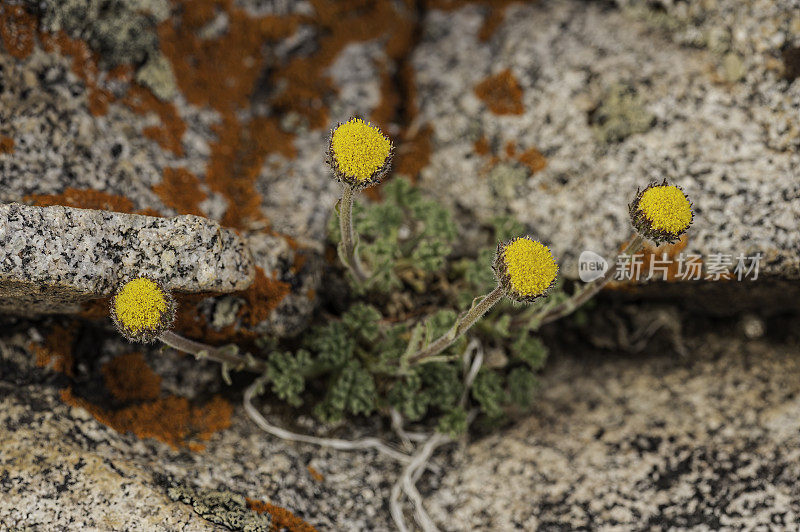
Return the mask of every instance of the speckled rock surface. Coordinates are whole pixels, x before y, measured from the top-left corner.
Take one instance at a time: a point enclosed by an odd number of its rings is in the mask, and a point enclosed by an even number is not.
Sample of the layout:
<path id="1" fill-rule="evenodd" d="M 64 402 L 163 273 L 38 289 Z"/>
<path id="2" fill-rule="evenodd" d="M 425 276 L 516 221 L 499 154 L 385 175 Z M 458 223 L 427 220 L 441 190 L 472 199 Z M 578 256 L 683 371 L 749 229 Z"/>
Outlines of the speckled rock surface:
<path id="1" fill-rule="evenodd" d="M 800 235 L 799 131 L 795 124 L 800 103 L 800 80 L 786 78 L 782 59 L 786 46 L 797 46 L 797 2 L 731 2 L 666 3 L 668 18 L 649 2 L 623 2 L 636 6 L 620 10 L 608 4 L 564 1 L 511 6 L 493 36 L 483 43 L 478 37 L 485 11 L 473 5 L 450 13 L 433 11 L 425 18 L 422 39 L 413 56 L 421 119 L 433 125 L 431 162 L 422 172 L 421 184 L 430 193 L 461 210 L 465 227 L 498 213 L 510 213 L 524 222 L 532 233 L 553 244 L 565 275 L 576 277 L 578 256 L 585 248 L 609 257 L 631 233 L 626 209 L 637 188 L 665 178 L 684 187 L 694 203 L 697 217 L 684 252 L 704 255 L 764 252 L 763 273 L 794 279 L 800 277 Z M 508 69 L 520 93 L 502 85 L 481 100 L 475 89 L 481 82 Z M 545 155 L 546 168 L 534 171 L 520 161 L 522 153 L 533 148 Z M 697 49 L 690 36 L 707 40 L 717 34 L 722 47 Z M 490 103 L 505 99 L 514 103 L 498 114 Z"/>
<path id="2" fill-rule="evenodd" d="M 429 499 L 429 509 L 443 530 L 584 529 L 623 530 L 688 530 L 755 529 L 761 526 L 783 529 L 794 527 L 800 515 L 800 492 L 796 480 L 800 474 L 797 457 L 800 446 L 800 410 L 799 405 L 800 349 L 796 339 L 783 343 L 739 339 L 736 334 L 722 336 L 711 335 L 688 340 L 689 355 L 604 355 L 592 358 L 559 356 L 547 371 L 537 413 L 514 428 L 470 445 L 458 459 L 461 465 L 447 473 Z"/>
<path id="3" fill-rule="evenodd" d="M 165 490 L 152 481 L 152 474 L 136 464 L 103 456 L 92 443 L 103 436 L 103 428 L 92 425 L 81 411 L 68 409 L 38 388 L 14 390 L 4 383 L 0 387 L 3 431 L 0 435 L 0 482 L 4 495 L 0 508 L 0 528 L 7 530 L 39 529 L 64 530 L 79 528 L 83 530 L 218 530 L 213 524 L 194 514 L 190 506 L 172 503 Z"/>
<path id="4" fill-rule="evenodd" d="M 0 205 L 0 312 L 29 315 L 78 312 L 82 302 L 111 295 L 124 280 L 138 276 L 146 276 L 161 281 L 167 289 L 188 292 L 231 292 L 245 289 L 252 283 L 255 273 L 252 256 L 244 240 L 232 231 L 220 228 L 218 223 L 196 216 L 162 218 L 59 206 L 35 207 L 18 204 Z"/>
<path id="5" fill-rule="evenodd" d="M 443 531 L 567 529 L 640 530 L 689 529 L 752 529 L 761 524 L 789 528 L 800 515 L 798 450 L 800 446 L 800 346 L 798 337 L 746 339 L 754 328 L 728 325 L 719 333 L 686 333 L 684 358 L 659 337 L 635 354 L 616 349 L 593 354 L 556 348 L 543 377 L 537 412 L 518 424 L 465 446 L 445 446 L 435 457 L 436 471 L 424 474 L 419 485 L 429 512 Z M 209 498 L 234 501 L 243 496 L 287 507 L 320 530 L 393 530 L 385 502 L 398 471 L 397 464 L 373 452 L 348 453 L 280 441 L 261 433 L 237 407 L 232 426 L 214 435 L 200 452 L 172 448 L 163 443 L 119 433 L 97 422 L 84 409 L 67 407 L 57 397 L 66 377 L 33 366 L 33 356 L 25 351 L 27 333 L 3 336 L 0 393 L 0 484 L 7 496 L 0 499 L 0 524 L 61 526 L 73 522 L 93 524 L 164 521 L 159 530 L 206 529 L 183 499 L 208 516 Z M 164 377 L 162 393 L 174 393 L 196 399 L 222 390 L 217 366 L 154 350 L 146 352 L 147 362 Z M 312 433 L 320 429 L 303 415 L 290 420 L 281 411 L 259 401 L 260 408 L 274 422 Z M 382 432 L 371 420 L 364 425 L 341 427 L 335 434 L 343 439 Z M 84 372 L 115 354 L 109 342 L 97 360 L 78 354 Z M 796 330 L 797 318 L 779 325 Z M 777 332 L 772 321 L 765 328 Z"/>
<path id="6" fill-rule="evenodd" d="M 392 530 L 385 504 L 399 465 L 376 452 L 344 452 L 278 440 L 257 429 L 238 405 L 233 412 L 232 425 L 204 443 L 204 450 L 177 449 L 155 440 L 120 433 L 96 421 L 85 409 L 65 405 L 58 395 L 70 380 L 59 374 L 34 366 L 35 356 L 25 350 L 31 330 L 23 330 L 16 334 L 3 334 L 0 346 L 0 484 L 5 496 L 0 499 L 0 527 L 46 526 L 49 530 L 81 526 L 90 529 L 171 530 L 220 530 L 194 512 L 212 517 L 211 506 L 244 516 L 236 501 L 244 497 L 282 506 L 321 530 Z M 162 394 L 176 394 L 198 402 L 213 393 L 223 392 L 234 404 L 242 399 L 238 392 L 230 393 L 221 381 L 218 365 L 152 349 L 146 351 L 146 361 L 163 377 Z M 289 415 L 259 400 L 259 407 L 272 421 L 313 433 L 321 428 L 307 416 Z M 101 357 L 83 359 L 84 370 L 76 368 L 76 379 L 129 348 L 106 340 Z M 352 438 L 380 432 L 375 419 L 361 427 L 341 427 L 334 436 Z M 219 505 L 220 496 L 230 502 Z"/>

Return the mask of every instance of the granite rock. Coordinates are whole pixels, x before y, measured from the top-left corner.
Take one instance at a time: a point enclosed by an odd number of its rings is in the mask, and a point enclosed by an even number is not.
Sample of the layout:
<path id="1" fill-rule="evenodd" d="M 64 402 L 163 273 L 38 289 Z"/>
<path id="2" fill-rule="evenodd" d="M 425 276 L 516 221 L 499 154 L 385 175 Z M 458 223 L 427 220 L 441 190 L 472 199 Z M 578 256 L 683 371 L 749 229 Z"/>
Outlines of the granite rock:
<path id="1" fill-rule="evenodd" d="M 665 3 L 670 19 L 684 21 L 674 33 L 653 27 L 656 10 L 617 9 L 608 4 L 567 1 L 512 5 L 492 36 L 483 42 L 479 37 L 486 11 L 473 5 L 453 12 L 431 11 L 424 19 L 421 41 L 412 54 L 421 120 L 433 126 L 431 162 L 421 174 L 420 185 L 444 203 L 457 208 L 466 234 L 475 229 L 475 220 L 486 220 L 497 214 L 510 214 L 523 222 L 531 233 L 551 243 L 567 277 L 576 277 L 578 255 L 588 249 L 610 258 L 631 233 L 626 207 L 639 187 L 664 178 L 683 187 L 694 203 L 696 215 L 684 252 L 708 256 L 763 253 L 761 272 L 786 279 L 800 278 L 799 234 L 800 198 L 797 110 L 800 106 L 800 81 L 787 79 L 780 67 L 782 50 L 797 40 L 797 4 L 793 2 L 737 2 Z M 713 50 L 686 46 L 689 33 L 711 35 L 718 29 L 734 44 Z M 508 70 L 513 83 L 499 84 L 481 99 L 476 86 Z M 521 163 L 528 150 L 537 150 L 547 161 L 544 169 Z M 504 98 L 515 104 L 504 109 L 496 104 Z M 727 53 L 736 53 L 741 61 L 725 60 Z M 644 1 L 620 3 L 650 6 Z M 516 169 L 498 173 L 498 166 Z"/>
<path id="2" fill-rule="evenodd" d="M 163 218 L 60 206 L 36 207 L 17 204 L 0 205 L 0 312 L 29 315 L 78 312 L 87 300 L 111 296 L 122 281 L 142 275 L 159 280 L 167 289 L 184 292 L 231 292 L 245 289 L 252 283 L 255 273 L 253 260 L 244 240 L 232 231 L 220 228 L 218 223 L 196 216 Z"/>
<path id="3" fill-rule="evenodd" d="M 785 528 L 791 526 L 800 514 L 797 449 L 800 445 L 800 366 L 798 337 L 772 334 L 781 326 L 796 331 L 797 319 L 765 322 L 749 315 L 739 327 L 727 324 L 714 333 L 690 331 L 676 337 L 659 333 L 643 347 L 632 344 L 596 351 L 586 345 L 578 353 L 569 348 L 570 338 L 555 342 L 533 415 L 481 439 L 441 448 L 434 457 L 434 467 L 418 482 L 428 510 L 441 530 L 581 529 L 636 530 L 705 528 L 751 529 L 766 523 Z M 102 529 L 109 521 L 122 528 L 163 520 L 158 530 L 209 528 L 199 515 L 215 520 L 234 513 L 237 520 L 249 515 L 241 509 L 241 496 L 286 507 L 320 530 L 394 530 L 385 502 L 400 466 L 373 451 L 343 452 L 278 440 L 261 432 L 237 406 L 230 427 L 214 435 L 199 453 L 117 432 L 96 421 L 87 411 L 63 404 L 58 391 L 69 382 L 64 376 L 36 367 L 26 345 L 33 332 L 22 327 L 16 335 L 4 334 L 0 343 L 0 423 L 1 427 L 0 482 L 6 496 L 0 500 L 0 523 L 57 527 L 73 522 Z M 163 376 L 162 392 L 200 400 L 222 389 L 216 365 L 152 349 L 145 352 L 147 362 Z M 272 422 L 317 435 L 331 434 L 304 415 L 296 416 L 259 400 L 259 407 Z M 96 360 L 77 352 L 85 368 L 77 367 L 74 383 L 126 348 L 106 342 Z M 383 433 L 375 419 L 336 428 L 336 437 L 349 438 Z M 634 326 L 651 330 L 656 315 L 645 316 L 633 309 Z M 654 309 L 670 315 L 667 321 L 683 318 L 667 309 Z M 681 356 L 672 341 L 679 341 L 687 354 Z"/>
<path id="4" fill-rule="evenodd" d="M 36 387 L 12 389 L 0 383 L 0 422 L 5 429 L 0 437 L 4 452 L 0 454 L 0 483 L 5 495 L 0 503 L 0 526 L 66 529 L 77 527 L 88 530 L 220 530 L 218 518 L 221 494 L 233 502 L 248 497 L 285 507 L 321 530 L 359 530 L 390 531 L 392 527 L 383 507 L 390 487 L 386 480 L 396 475 L 396 465 L 374 453 L 348 453 L 288 444 L 259 432 L 249 420 L 239 417 L 232 428 L 212 440 L 201 454 L 174 450 L 159 442 L 137 440 L 135 436 L 119 434 L 97 422 L 84 411 L 63 406 L 55 393 Z M 254 512 L 234 508 L 240 523 Z M 312 477 L 308 466 L 325 476 L 321 481 Z M 204 496 L 210 493 L 217 502 L 213 504 Z M 230 503 L 223 505 L 231 512 Z M 258 519 L 262 524 L 268 517 Z"/>
<path id="5" fill-rule="evenodd" d="M 796 480 L 800 474 L 797 457 L 800 446 L 800 410 L 798 406 L 800 351 L 796 336 L 789 341 L 747 340 L 748 329 L 686 338 L 687 357 L 647 348 L 639 354 L 605 353 L 595 356 L 560 353 L 546 370 L 536 413 L 514 427 L 471 444 L 455 458 L 457 464 L 437 482 L 426 507 L 443 530 L 523 530 L 554 529 L 643 530 L 699 530 L 792 528 L 800 517 L 800 495 Z"/>
<path id="6" fill-rule="evenodd" d="M 283 82 L 271 84 L 263 76 L 305 60 L 318 51 L 319 31 L 313 24 L 293 22 L 317 16 L 312 3 L 253 0 L 224 1 L 224 9 L 204 24 L 204 10 L 173 9 L 163 0 L 106 3 L 89 0 L 23 3 L 35 18 L 30 47 L 11 55 L 0 45 L 0 69 L 6 82 L 0 88 L 0 139 L 12 147 L 0 150 L 0 201 L 39 204 L 45 195 L 50 203 L 64 204 L 64 194 L 100 192 L 126 204 L 113 204 L 103 208 L 165 215 L 196 214 L 235 228 L 248 240 L 269 241 L 282 253 L 258 253 L 257 265 L 271 282 L 290 287 L 283 300 L 251 331 L 293 335 L 302 329 L 316 305 L 326 227 L 340 191 L 323 159 L 330 127 L 356 114 L 368 117 L 382 102 L 384 77 L 396 71 L 396 57 L 388 57 L 382 37 L 353 42 L 334 52 L 320 70 L 319 97 L 314 101 L 326 123 L 310 126 L 305 116 L 270 103 L 283 89 Z M 243 66 L 229 75 L 248 88 L 239 87 L 228 104 L 214 89 L 203 69 L 178 62 L 195 51 L 194 46 L 226 47 L 226 62 Z M 203 303 L 203 312 L 219 324 L 228 323 L 239 301 L 210 299 Z M 237 39 L 264 31 L 269 34 L 254 44 Z M 229 215 L 250 200 L 247 213 L 239 217 Z M 212 61 L 203 67 L 216 72 L 219 65 Z M 196 32 L 184 29 L 192 24 L 202 25 Z M 261 71 L 245 72 L 256 63 Z M 129 37 L 127 27 L 139 28 Z M 273 17 L 287 17 L 276 25 Z"/>

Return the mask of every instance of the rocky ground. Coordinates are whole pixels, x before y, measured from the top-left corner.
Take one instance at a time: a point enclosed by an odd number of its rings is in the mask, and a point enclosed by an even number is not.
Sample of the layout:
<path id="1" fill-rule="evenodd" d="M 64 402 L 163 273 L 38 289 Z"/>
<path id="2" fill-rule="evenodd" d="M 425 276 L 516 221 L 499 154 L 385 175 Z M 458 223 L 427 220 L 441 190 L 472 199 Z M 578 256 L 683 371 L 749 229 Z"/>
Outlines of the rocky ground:
<path id="1" fill-rule="evenodd" d="M 794 0 L 716 0 L 700 2 L 463 2 L 452 0 L 349 2 L 244 0 L 14 1 L 0 5 L 0 201 L 25 207 L 0 206 L 0 427 L 0 529 L 168 530 L 247 529 L 391 530 L 387 501 L 400 466 L 374 452 L 347 453 L 275 440 L 250 423 L 239 405 L 246 378 L 236 376 L 229 387 L 214 365 L 128 344 L 109 331 L 106 299 L 119 279 L 139 271 L 174 281 L 182 309 L 175 327 L 185 335 L 215 343 L 300 335 L 313 315 L 323 288 L 325 228 L 339 191 L 323 163 L 328 128 L 353 115 L 372 119 L 396 140 L 395 175 L 408 178 L 455 211 L 465 249 L 494 214 L 511 215 L 554 248 L 566 277 L 576 277 L 578 255 L 587 248 L 608 257 L 628 237 L 627 206 L 637 187 L 666 178 L 682 186 L 695 203 L 696 220 L 687 239 L 664 252 L 701 254 L 707 272 L 713 256 L 763 255 L 759 281 L 660 283 L 606 294 L 586 325 L 553 324 L 544 333 L 554 355 L 545 372 L 536 414 L 500 431 L 445 448 L 419 483 L 431 515 L 442 530 L 731 528 L 791 527 L 800 509 L 796 483 L 798 344 L 800 169 L 800 5 Z M 259 406 L 270 416 L 306 432 L 326 430 L 268 403 Z M 380 420 L 333 429 L 338 437 L 389 433 Z"/>
<path id="2" fill-rule="evenodd" d="M 800 393 L 800 339 L 796 334 L 798 319 L 797 314 L 754 324 L 684 317 L 686 333 L 675 337 L 667 327 L 656 332 L 642 348 L 601 349 L 610 319 L 571 333 L 567 341 L 550 340 L 554 354 L 544 374 L 536 413 L 495 434 L 446 447 L 433 460 L 438 470 L 424 475 L 420 484 L 429 511 L 442 530 L 543 530 L 585 528 L 611 530 L 694 529 L 751 529 L 763 524 L 783 528 L 796 523 L 800 510 L 800 494 L 796 486 L 800 425 L 797 397 Z M 185 530 L 215 529 L 188 505 L 169 498 L 177 490 L 213 519 L 243 508 L 236 497 L 264 500 L 290 508 L 320 530 L 392 530 L 385 502 L 400 467 L 375 452 L 342 452 L 283 442 L 259 431 L 236 406 L 231 426 L 209 439 L 201 452 L 170 448 L 167 444 L 120 433 L 100 423 L 83 409 L 64 405 L 58 395 L 64 379 L 35 367 L 20 348 L 5 346 L 3 355 L 1 484 L 6 495 L 0 508 L 0 522 L 9 528 L 46 526 L 50 529 Z M 218 369 L 163 353 L 164 363 L 189 373 L 194 382 L 214 380 Z M 339 430 L 338 437 L 354 437 L 367 432 L 389 434 L 376 425 Z M 166 389 L 179 390 L 179 378 L 165 373 Z M 608 313 L 626 324 L 625 312 Z M 299 419 L 300 427 L 310 430 L 309 420 Z M 548 334 L 563 335 L 564 330 L 551 329 Z"/>

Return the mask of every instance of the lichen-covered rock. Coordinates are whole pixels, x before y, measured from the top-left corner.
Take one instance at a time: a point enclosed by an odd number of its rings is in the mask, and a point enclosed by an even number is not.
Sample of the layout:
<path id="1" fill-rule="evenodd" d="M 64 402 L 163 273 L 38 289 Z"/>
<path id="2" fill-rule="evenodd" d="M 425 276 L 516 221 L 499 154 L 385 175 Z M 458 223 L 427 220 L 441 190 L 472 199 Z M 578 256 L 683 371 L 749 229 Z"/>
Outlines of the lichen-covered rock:
<path id="1" fill-rule="evenodd" d="M 269 508 L 280 517 L 294 514 L 295 522 L 306 522 L 320 530 L 392 530 L 388 514 L 383 507 L 391 486 L 385 481 L 397 474 L 397 464 L 375 452 L 345 452 L 280 441 L 262 432 L 237 408 L 234 426 L 210 439 L 202 452 L 170 448 L 167 444 L 118 432 L 97 422 L 84 409 L 67 407 L 58 399 L 58 391 L 44 384 L 16 387 L 0 381 L 0 444 L 4 450 L 0 455 L 0 524 L 13 523 L 12 530 L 29 528 L 111 530 L 218 530 L 221 524 L 232 530 L 269 530 L 268 524 L 276 518 L 268 512 L 258 514 L 263 500 L 275 506 Z M 210 365 L 202 370 L 214 375 L 217 369 Z M 197 361 L 190 361 L 196 372 Z M 168 417 L 161 424 L 172 423 Z M 363 431 L 351 434 L 357 438 Z"/>
<path id="2" fill-rule="evenodd" d="M 42 25 L 49 31 L 64 31 L 70 36 L 84 39 L 112 66 L 128 63 L 142 63 L 158 50 L 158 41 L 156 24 L 164 20 L 169 14 L 169 3 L 164 0 L 46 0 L 40 3 L 42 12 Z"/>
<path id="3" fill-rule="evenodd" d="M 231 292 L 245 289 L 253 282 L 255 271 L 252 256 L 243 239 L 234 232 L 220 227 L 218 223 L 196 216 L 163 218 L 60 206 L 46 207 L 7 204 L 0 206 L 0 312 L 27 315 L 78 312 L 87 300 L 110 296 L 124 280 L 143 275 L 158 280 L 168 289 L 186 292 Z"/>
<path id="4" fill-rule="evenodd" d="M 665 1 L 667 14 L 663 16 L 647 2 L 630 0 L 622 11 L 603 4 L 565 1 L 512 5 L 490 39 L 480 38 L 486 11 L 474 5 L 451 12 L 432 11 L 425 17 L 422 38 L 413 55 L 420 121 L 432 124 L 432 155 L 419 183 L 426 191 L 464 214 L 461 222 L 465 231 L 497 214 L 509 214 L 524 222 L 530 232 L 552 244 L 565 275 L 577 278 L 577 258 L 586 249 L 610 258 L 632 234 L 626 206 L 639 188 L 663 178 L 682 186 L 694 203 L 696 216 L 683 252 L 701 254 L 707 262 L 712 254 L 729 255 L 764 253 L 760 273 L 787 279 L 800 278 L 799 232 L 800 200 L 797 112 L 800 107 L 800 81 L 788 79 L 791 48 L 797 46 L 797 2 L 699 2 L 689 7 Z M 721 31 L 726 43 L 708 51 L 681 45 L 693 36 L 711 38 Z M 537 150 L 547 161 L 537 169 L 525 164 L 529 150 Z M 741 61 L 724 58 L 727 53 L 736 53 Z"/>

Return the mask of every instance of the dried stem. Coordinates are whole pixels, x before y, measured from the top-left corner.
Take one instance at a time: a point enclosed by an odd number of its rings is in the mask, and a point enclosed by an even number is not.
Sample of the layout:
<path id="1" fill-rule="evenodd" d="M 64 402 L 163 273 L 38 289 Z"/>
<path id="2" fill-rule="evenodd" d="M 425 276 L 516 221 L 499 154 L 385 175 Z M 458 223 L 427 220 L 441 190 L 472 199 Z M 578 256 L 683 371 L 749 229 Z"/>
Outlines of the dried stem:
<path id="1" fill-rule="evenodd" d="M 377 438 L 370 437 L 357 440 L 348 440 L 329 438 L 321 438 L 302 434 L 298 434 L 276 426 L 268 422 L 252 403 L 252 399 L 263 384 L 263 379 L 257 379 L 244 392 L 243 405 L 248 416 L 264 431 L 279 438 L 290 441 L 306 443 L 348 451 L 372 448 L 402 463 L 409 463 L 412 458 L 408 455 L 393 448 Z"/>

